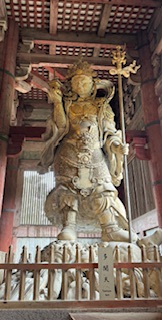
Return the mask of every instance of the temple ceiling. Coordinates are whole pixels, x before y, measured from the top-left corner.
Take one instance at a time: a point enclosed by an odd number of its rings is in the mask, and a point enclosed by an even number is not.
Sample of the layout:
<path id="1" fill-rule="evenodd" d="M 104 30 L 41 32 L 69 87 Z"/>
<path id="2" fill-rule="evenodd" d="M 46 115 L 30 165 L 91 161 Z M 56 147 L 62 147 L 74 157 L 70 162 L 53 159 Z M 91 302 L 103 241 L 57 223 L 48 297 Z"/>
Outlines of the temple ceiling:
<path id="1" fill-rule="evenodd" d="M 31 90 L 24 88 L 29 93 L 23 96 L 27 99 L 45 99 L 44 81 L 51 79 L 56 76 L 62 80 L 66 72 L 66 68 L 76 60 L 78 55 L 82 55 L 97 71 L 100 78 L 111 78 L 116 82 L 116 78 L 110 77 L 109 70 L 112 66 L 111 57 L 112 51 L 117 45 L 126 46 L 128 64 L 134 59 L 138 60 L 137 45 L 137 35 L 142 30 L 149 31 L 153 25 L 155 29 L 162 14 L 161 0 L 91 0 L 93 1 L 85 0 L 64 0 L 60 1 L 56 0 L 40 0 L 2 0 L 2 5 L 0 11 L 0 15 L 1 21 L 5 21 L 6 17 L 14 19 L 20 25 L 20 44 L 17 56 L 17 77 L 18 81 L 31 77 Z M 19 84 L 16 89 L 25 93 Z"/>

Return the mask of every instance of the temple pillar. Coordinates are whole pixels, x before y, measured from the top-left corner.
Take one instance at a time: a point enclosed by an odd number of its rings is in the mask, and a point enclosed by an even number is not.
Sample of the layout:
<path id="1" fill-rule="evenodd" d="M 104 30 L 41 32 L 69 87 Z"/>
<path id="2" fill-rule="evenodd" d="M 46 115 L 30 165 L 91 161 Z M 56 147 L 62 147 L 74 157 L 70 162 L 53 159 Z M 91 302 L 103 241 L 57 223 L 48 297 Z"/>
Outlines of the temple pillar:
<path id="1" fill-rule="evenodd" d="M 1 214 L 2 205 L 4 190 L 5 177 L 6 173 L 7 157 L 7 151 L 8 137 L 10 124 L 12 105 L 14 101 L 14 94 L 15 76 L 16 58 L 18 42 L 18 24 L 12 20 L 9 20 L 8 29 L 5 35 L 5 38 L 3 42 L 1 42 L 1 52 L 2 54 L 0 62 L 0 212 Z"/>
<path id="2" fill-rule="evenodd" d="M 13 238 L 13 229 L 15 210 L 15 204 L 17 185 L 17 180 L 18 166 L 19 162 L 18 158 L 8 158 L 7 162 L 7 166 L 5 184 L 5 189 L 3 201 L 2 213 L 0 219 L 0 251 L 8 252 L 8 247 L 15 242 Z"/>
<path id="3" fill-rule="evenodd" d="M 143 113 L 145 126 L 148 138 L 148 145 L 150 153 L 150 159 L 149 164 L 153 191 L 157 213 L 159 227 L 162 227 L 162 135 L 158 110 L 159 105 L 158 98 L 155 93 L 155 85 L 156 79 L 154 78 L 152 65 L 151 64 L 151 54 L 149 46 L 149 43 L 146 32 L 141 32 L 138 37 L 139 45 L 139 53 L 141 68 L 141 93 Z"/>
<path id="4" fill-rule="evenodd" d="M 161 75 L 156 82 L 155 86 L 155 90 L 156 94 L 159 98 L 159 105 L 158 112 L 160 121 L 161 129 L 162 132 L 162 75 Z"/>

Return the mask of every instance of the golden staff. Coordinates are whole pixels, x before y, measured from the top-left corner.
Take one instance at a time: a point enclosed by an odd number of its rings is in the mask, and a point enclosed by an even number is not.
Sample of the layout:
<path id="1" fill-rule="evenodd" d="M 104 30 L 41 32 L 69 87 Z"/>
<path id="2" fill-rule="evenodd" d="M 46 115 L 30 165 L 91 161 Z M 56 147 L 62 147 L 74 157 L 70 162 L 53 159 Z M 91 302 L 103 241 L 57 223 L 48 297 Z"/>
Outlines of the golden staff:
<path id="1" fill-rule="evenodd" d="M 112 64 L 115 65 L 116 63 L 116 68 L 113 68 L 109 71 L 111 75 L 118 75 L 118 89 L 119 101 L 120 119 L 120 123 L 122 134 L 122 138 L 123 144 L 126 144 L 125 126 L 124 113 L 123 100 L 122 79 L 122 75 L 127 78 L 130 76 L 130 72 L 135 74 L 140 67 L 141 66 L 136 66 L 136 61 L 134 60 L 132 64 L 123 68 L 121 66 L 126 64 L 126 60 L 125 55 L 126 57 L 126 53 L 120 46 L 116 46 L 116 50 L 112 51 L 113 58 L 112 60 Z M 127 205 L 127 211 L 129 227 L 129 239 L 131 243 L 132 241 L 132 237 L 131 216 L 130 194 L 129 186 L 128 173 L 127 157 L 128 156 L 124 155 L 124 169 L 125 177 L 124 181 L 125 187 L 125 194 Z"/>

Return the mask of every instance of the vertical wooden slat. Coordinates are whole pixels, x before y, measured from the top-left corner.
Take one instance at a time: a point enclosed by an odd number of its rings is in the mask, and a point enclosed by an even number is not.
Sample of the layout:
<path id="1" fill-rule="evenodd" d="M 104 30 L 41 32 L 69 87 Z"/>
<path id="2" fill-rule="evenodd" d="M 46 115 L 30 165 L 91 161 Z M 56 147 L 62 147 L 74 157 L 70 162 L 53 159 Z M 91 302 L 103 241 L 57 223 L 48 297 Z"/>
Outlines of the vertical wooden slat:
<path id="1" fill-rule="evenodd" d="M 39 300 L 39 295 L 40 279 L 40 270 L 35 270 L 34 273 L 34 285 L 33 296 L 33 300 Z M 35 263 L 40 263 L 41 261 L 41 256 L 40 247 L 38 246 L 37 245 L 36 250 Z"/>
<path id="2" fill-rule="evenodd" d="M 36 174 L 37 175 L 32 175 L 32 177 L 33 183 L 31 180 L 32 184 L 31 182 L 31 188 L 34 184 L 36 186 L 38 194 L 36 196 L 35 201 L 31 202 L 33 203 L 32 213 L 34 214 L 30 215 L 31 217 L 31 224 L 35 223 L 33 224 L 37 223 L 37 212 L 41 212 L 40 208 L 39 207 L 39 197 L 38 195 L 40 191 L 41 193 L 40 186 L 39 176 Z"/>
<path id="3" fill-rule="evenodd" d="M 5 256 L 5 263 L 9 262 L 8 261 L 8 253 L 6 253 Z M 7 274 L 7 270 L 5 268 L 4 273 L 4 279 L 6 279 Z"/>
<path id="4" fill-rule="evenodd" d="M 23 215 L 24 211 L 24 207 L 26 202 L 26 198 L 25 187 L 26 187 L 25 180 L 26 182 L 25 177 L 25 173 L 23 173 L 23 181 L 22 185 L 23 187 L 22 196 L 22 200 L 23 200 L 21 204 L 21 211 L 20 220 L 20 224 L 24 224 L 24 213 Z"/>
<path id="5" fill-rule="evenodd" d="M 54 287 L 53 289 L 54 283 L 54 276 L 55 270 L 48 270 L 48 300 L 52 300 L 53 298 L 53 293 Z M 54 245 L 51 245 L 50 250 L 50 260 L 49 258 L 50 263 L 54 263 L 54 258 L 55 260 L 54 253 Z"/>
<path id="6" fill-rule="evenodd" d="M 29 194 L 30 190 L 30 171 L 29 173 L 29 179 L 25 179 L 26 184 L 27 188 L 27 189 L 23 191 L 25 192 L 26 190 L 26 203 L 24 203 L 24 206 L 28 207 L 27 208 L 27 212 L 25 209 L 25 215 L 27 219 L 27 224 L 31 224 L 31 223 L 30 219 L 31 215 L 30 213 L 34 211 L 32 211 L 30 212 L 29 208 L 30 208 L 29 204 L 31 203 L 30 198 L 30 192 Z M 25 172 L 24 173 L 25 175 Z"/>
<path id="7" fill-rule="evenodd" d="M 162 270 L 160 268 L 156 268 L 155 270 L 156 274 L 156 282 L 158 287 L 157 290 L 158 298 L 161 298 L 162 296 Z M 160 262 L 160 254 L 158 248 L 159 247 L 155 245 L 154 248 L 154 259 L 156 262 Z"/>
<path id="8" fill-rule="evenodd" d="M 154 199 L 152 186 L 149 167 L 148 161 L 141 161 L 143 168 L 142 166 L 142 171 L 144 175 L 144 187 L 147 191 L 146 205 L 146 209 L 145 213 L 146 212 L 153 210 L 155 207 L 155 201 Z"/>
<path id="9" fill-rule="evenodd" d="M 67 270 L 62 270 L 62 289 L 61 296 L 62 300 L 67 300 L 67 295 L 68 285 Z M 66 263 L 67 261 L 67 249 L 66 245 L 64 245 L 63 252 L 63 263 Z"/>
<path id="10" fill-rule="evenodd" d="M 27 209 L 26 211 L 25 209 L 25 214 L 27 221 L 27 222 L 29 225 L 32 224 L 31 217 L 32 216 L 31 213 L 32 211 L 33 214 L 33 200 L 31 203 L 30 198 L 30 191 L 31 189 L 30 184 L 31 184 L 33 188 L 33 184 L 31 180 L 31 172 L 27 173 L 29 172 L 26 172 L 26 178 L 27 176 L 30 178 L 26 179 L 27 190 L 26 188 L 27 191 L 25 192 L 27 192 L 26 197 L 26 203 L 24 204 Z M 31 210 L 31 212 L 29 211 Z M 36 206 L 36 203 L 35 204 Z M 29 205 L 30 204 L 32 205 Z"/>
<path id="11" fill-rule="evenodd" d="M 144 213 L 143 212 L 141 206 L 140 208 L 141 200 L 141 194 L 143 197 L 143 193 L 141 189 L 141 183 L 138 182 L 142 180 L 139 180 L 140 174 L 140 162 L 135 160 L 137 159 L 135 158 L 133 162 L 133 166 L 134 180 L 135 191 L 136 199 L 136 217 L 140 216 L 140 212 Z M 138 179 L 136 178 L 137 176 L 138 178 Z"/>
<path id="12" fill-rule="evenodd" d="M 77 269 L 76 272 L 76 286 L 75 299 L 77 300 L 81 300 L 82 296 L 82 292 L 81 279 L 81 269 Z M 78 245 L 76 245 L 76 263 L 80 263 L 81 262 L 80 251 Z"/>
<path id="13" fill-rule="evenodd" d="M 5 289 L 4 300 L 10 300 L 11 294 L 11 284 L 12 272 L 12 268 L 11 270 L 7 270 L 5 282 Z M 8 264 L 9 264 L 13 262 L 13 247 L 11 246 L 9 247 L 8 256 L 8 262 L 7 260 Z"/>
<path id="14" fill-rule="evenodd" d="M 20 273 L 20 280 L 19 295 L 19 300 L 24 300 L 25 294 L 25 286 L 26 274 L 26 270 L 21 270 Z M 27 249 L 24 245 L 23 248 L 23 249 L 21 257 L 21 263 L 26 263 L 27 261 Z"/>
<path id="15" fill-rule="evenodd" d="M 137 297 L 136 283 L 134 271 L 134 268 L 130 269 L 129 270 L 130 284 L 130 288 L 131 298 L 134 299 Z M 130 262 L 131 264 L 132 260 L 132 252 L 130 244 L 128 247 L 128 262 Z"/>
<path id="16" fill-rule="evenodd" d="M 150 297 L 150 290 L 149 279 L 148 270 L 147 268 L 143 268 L 143 278 L 144 288 L 144 292 L 145 298 L 146 298 Z M 146 248 L 143 244 L 141 247 L 142 261 L 142 262 L 146 262 L 147 260 Z"/>
<path id="17" fill-rule="evenodd" d="M 90 288 L 90 300 L 94 300 L 95 294 L 95 281 L 94 270 L 93 268 L 89 270 L 89 274 Z M 91 245 L 89 248 L 89 262 L 93 262 L 94 261 L 93 248 Z"/>
<path id="18" fill-rule="evenodd" d="M 117 268 L 116 271 L 116 282 L 117 298 L 119 299 L 123 299 L 123 294 L 122 279 L 122 273 L 121 269 Z M 119 248 L 117 245 L 115 248 L 115 260 L 117 263 L 120 262 L 120 253 Z"/>

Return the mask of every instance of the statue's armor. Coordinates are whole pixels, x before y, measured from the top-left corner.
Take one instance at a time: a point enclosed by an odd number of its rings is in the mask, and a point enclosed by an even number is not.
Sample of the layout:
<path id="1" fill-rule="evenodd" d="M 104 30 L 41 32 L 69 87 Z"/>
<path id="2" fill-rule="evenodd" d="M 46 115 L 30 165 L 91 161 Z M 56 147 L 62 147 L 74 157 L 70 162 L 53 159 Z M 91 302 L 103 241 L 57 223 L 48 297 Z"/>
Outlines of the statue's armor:
<path id="1" fill-rule="evenodd" d="M 113 191 L 113 194 L 117 195 L 117 192 L 111 181 L 111 178 L 105 156 L 102 149 L 102 143 L 99 131 L 98 116 L 100 110 L 94 101 L 81 101 L 71 104 L 68 112 L 69 126 L 69 131 L 63 139 L 55 151 L 54 164 L 54 169 L 56 181 L 56 186 L 52 192 L 47 198 L 46 203 L 46 213 L 50 221 L 55 224 L 62 220 L 61 216 L 65 208 L 71 208 L 77 212 L 78 219 L 86 218 L 94 219 L 96 224 L 96 219 L 95 215 L 102 211 L 106 210 L 109 206 L 109 201 L 106 193 Z M 51 215 L 50 210 L 48 210 L 48 198 L 55 212 L 59 211 L 60 215 L 60 220 L 57 215 Z"/>
<path id="2" fill-rule="evenodd" d="M 69 110 L 69 132 L 63 140 L 57 150 L 54 161 L 54 170 L 56 178 L 56 184 L 63 183 L 70 185 L 71 188 L 85 196 L 90 195 L 99 181 L 111 182 L 111 179 L 105 157 L 101 148 L 98 125 L 98 109 L 92 101 L 82 102 L 72 104 Z"/>

